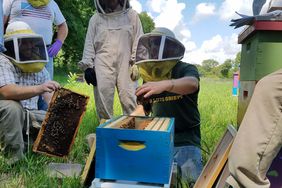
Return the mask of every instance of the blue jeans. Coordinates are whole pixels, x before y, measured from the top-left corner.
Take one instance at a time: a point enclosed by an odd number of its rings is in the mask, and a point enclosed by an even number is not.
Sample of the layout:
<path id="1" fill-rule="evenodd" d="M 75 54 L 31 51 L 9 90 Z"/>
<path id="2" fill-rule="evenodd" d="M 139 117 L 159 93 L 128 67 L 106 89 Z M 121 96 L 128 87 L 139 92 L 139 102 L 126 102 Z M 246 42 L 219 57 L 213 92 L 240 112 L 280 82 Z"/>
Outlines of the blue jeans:
<path id="1" fill-rule="evenodd" d="M 182 146 L 180 147 L 174 147 L 174 160 L 177 164 L 178 168 L 180 169 L 180 173 L 182 180 L 185 180 L 190 183 L 195 183 L 201 172 L 203 167 L 202 163 L 201 150 L 201 149 L 195 146 Z"/>
<path id="2" fill-rule="evenodd" d="M 51 80 L 53 80 L 54 69 L 53 64 L 53 58 L 51 57 L 49 57 L 49 61 L 45 66 L 45 67 L 47 70 L 49 74 Z M 38 110 L 42 110 L 47 111 L 48 107 L 48 105 L 44 100 L 42 96 L 40 94 L 38 102 Z"/>
<path id="3" fill-rule="evenodd" d="M 53 58 L 51 57 L 49 57 L 49 61 L 45 66 L 45 67 L 47 70 L 49 74 L 51 80 L 53 80 L 54 73 Z"/>

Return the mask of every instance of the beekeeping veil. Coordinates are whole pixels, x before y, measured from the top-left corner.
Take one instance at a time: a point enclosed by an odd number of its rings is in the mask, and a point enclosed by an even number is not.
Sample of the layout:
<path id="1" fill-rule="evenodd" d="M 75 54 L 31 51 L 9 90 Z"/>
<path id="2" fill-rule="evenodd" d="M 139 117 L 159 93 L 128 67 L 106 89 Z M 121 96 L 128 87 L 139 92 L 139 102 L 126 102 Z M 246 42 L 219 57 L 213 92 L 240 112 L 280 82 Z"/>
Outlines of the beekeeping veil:
<path id="1" fill-rule="evenodd" d="M 6 32 L 4 36 L 4 45 L 7 50 L 4 53 L 5 56 L 10 59 L 12 63 L 18 67 L 24 72 L 38 72 L 42 70 L 49 59 L 47 53 L 46 46 L 42 36 L 34 33 L 29 26 L 24 22 L 19 21 L 15 21 L 8 25 Z"/>
<path id="2" fill-rule="evenodd" d="M 175 38 L 175 36 L 173 32 L 166 28 L 160 28 L 162 27 L 154 29 L 151 33 L 145 34 L 139 38 L 136 54 L 136 65 L 138 65 L 140 74 L 145 82 L 152 81 L 157 81 L 171 78 L 171 71 L 178 61 L 184 57 L 185 48 L 183 44 Z"/>
<path id="3" fill-rule="evenodd" d="M 96 8 L 98 12 L 98 13 L 105 14 L 113 14 L 120 13 L 125 11 L 130 7 L 129 0 L 98 0 L 94 0 L 94 3 Z M 113 7 L 112 4 L 115 4 L 115 1 L 119 4 L 117 5 L 120 6 L 120 9 L 116 10 L 113 10 L 117 7 Z"/>

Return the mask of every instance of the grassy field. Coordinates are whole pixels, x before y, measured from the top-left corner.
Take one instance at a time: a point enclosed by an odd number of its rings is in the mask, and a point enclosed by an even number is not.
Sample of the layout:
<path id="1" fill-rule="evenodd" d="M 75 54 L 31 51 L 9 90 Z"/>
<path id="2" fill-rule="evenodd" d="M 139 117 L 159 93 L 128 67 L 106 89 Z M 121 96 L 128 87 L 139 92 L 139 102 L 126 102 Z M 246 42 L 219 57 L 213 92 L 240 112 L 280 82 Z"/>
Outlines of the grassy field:
<path id="1" fill-rule="evenodd" d="M 95 128 L 98 124 L 97 115 L 96 115 L 92 88 L 85 83 L 73 82 L 67 82 L 67 77 L 58 76 L 54 79 L 58 81 L 65 87 L 75 91 L 86 94 L 90 96 L 90 101 L 87 107 L 86 113 L 80 126 L 78 134 L 71 152 L 66 160 L 48 157 L 30 152 L 26 156 L 26 158 L 14 166 L 7 166 L 3 161 L 0 155 L 0 188 L 5 187 L 34 187 L 38 188 L 49 187 L 54 188 L 58 187 L 75 188 L 81 187 L 79 178 L 67 178 L 61 179 L 49 178 L 47 175 L 46 166 L 51 162 L 77 163 L 84 164 L 89 152 L 87 144 L 85 140 L 85 136 L 90 133 L 95 132 Z M 203 159 L 204 163 L 207 161 L 209 156 L 212 152 L 216 144 L 222 136 L 228 124 L 236 124 L 237 104 L 237 97 L 233 97 L 231 94 L 232 84 L 231 80 L 202 79 L 201 84 L 199 102 L 199 107 L 201 115 L 202 148 L 203 154 Z M 122 113 L 118 99 L 116 99 L 114 106 L 114 114 L 118 115 Z"/>

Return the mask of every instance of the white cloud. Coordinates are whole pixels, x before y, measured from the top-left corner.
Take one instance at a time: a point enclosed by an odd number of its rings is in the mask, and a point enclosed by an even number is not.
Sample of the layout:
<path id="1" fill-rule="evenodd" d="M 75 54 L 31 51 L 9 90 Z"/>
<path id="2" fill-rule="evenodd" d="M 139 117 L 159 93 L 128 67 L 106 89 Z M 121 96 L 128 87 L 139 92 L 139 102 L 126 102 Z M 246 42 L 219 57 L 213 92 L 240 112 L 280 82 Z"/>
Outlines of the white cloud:
<path id="1" fill-rule="evenodd" d="M 147 0 L 144 10 L 145 9 L 149 15 L 153 15 L 152 17 L 155 23 L 156 27 L 166 27 L 172 30 L 175 34 L 177 39 L 178 39 L 182 42 L 186 49 L 186 52 L 183 61 L 190 63 L 194 63 L 201 64 L 203 60 L 210 59 L 216 59 L 219 63 L 223 63 L 227 59 L 234 59 L 236 55 L 240 50 L 240 45 L 237 44 L 237 34 L 233 34 L 230 36 L 225 36 L 223 37 L 219 34 L 212 37 L 208 40 L 202 42 L 201 46 L 197 46 L 193 39 L 192 33 L 187 26 L 187 21 L 183 15 L 184 10 L 189 2 L 180 3 L 176 0 Z M 248 14 L 242 10 L 248 10 L 250 5 L 244 5 L 247 1 L 251 2 L 253 0 L 225 0 L 221 5 L 220 19 L 229 19 L 230 15 L 228 13 L 237 11 Z M 197 7 L 194 17 L 199 20 L 212 15 L 216 15 L 215 10 L 216 8 L 214 4 L 208 3 L 200 3 Z M 131 0 L 131 2 L 134 1 L 138 2 L 138 0 Z"/>
<path id="2" fill-rule="evenodd" d="M 184 18 L 183 13 L 182 13 L 186 6 L 186 4 L 184 3 L 180 3 L 179 4 L 177 0 L 148 0 L 146 4 L 150 7 L 149 10 L 151 10 L 151 16 L 154 13 L 158 15 L 155 17 L 153 17 L 156 27 L 166 27 L 173 31 L 175 34 L 177 39 L 181 41 L 185 47 L 188 52 L 193 50 L 197 48 L 195 42 L 191 41 L 191 33 L 183 19 Z"/>
<path id="3" fill-rule="evenodd" d="M 139 13 L 143 12 L 142 11 L 142 4 L 137 0 L 130 0 L 130 4 L 134 10 L 138 12 Z"/>
<path id="4" fill-rule="evenodd" d="M 191 33 L 189 29 L 184 29 L 179 32 L 186 38 L 190 38 L 191 37 Z"/>
<path id="5" fill-rule="evenodd" d="M 238 14 L 237 16 L 235 12 L 236 11 L 243 14 L 252 15 L 252 4 L 253 0 L 224 0 L 224 1 L 221 5 L 218 11 L 219 15 L 222 20 L 229 20 L 233 18 L 238 18 Z"/>
<path id="6" fill-rule="evenodd" d="M 215 10 L 216 8 L 214 4 L 210 3 L 201 3 L 197 5 L 196 8 L 195 14 L 192 19 L 193 22 L 196 22 L 202 19 L 210 16 L 215 15 Z"/>
<path id="7" fill-rule="evenodd" d="M 150 10 L 157 13 L 161 13 L 161 6 L 162 8 L 165 3 L 166 5 L 166 0 L 148 0 L 147 3 L 147 4 L 150 8 Z"/>
<path id="8" fill-rule="evenodd" d="M 232 34 L 231 36 L 227 37 L 223 37 L 219 35 L 213 36 L 210 40 L 204 41 L 200 48 L 193 50 L 189 52 L 186 51 L 186 53 L 183 60 L 186 62 L 196 64 L 201 64 L 203 60 L 209 59 L 213 59 L 217 61 L 221 64 L 222 63 L 227 59 L 234 59 L 236 55 L 240 50 L 240 45 L 237 44 L 237 34 Z"/>
<path id="9" fill-rule="evenodd" d="M 166 27 L 172 30 L 177 26 L 182 19 L 183 17 L 182 11 L 185 9 L 185 3 L 178 3 L 177 0 L 157 0 L 159 1 L 153 0 L 148 0 L 148 4 L 152 11 L 159 14 L 154 19 L 156 26 L 157 27 Z"/>

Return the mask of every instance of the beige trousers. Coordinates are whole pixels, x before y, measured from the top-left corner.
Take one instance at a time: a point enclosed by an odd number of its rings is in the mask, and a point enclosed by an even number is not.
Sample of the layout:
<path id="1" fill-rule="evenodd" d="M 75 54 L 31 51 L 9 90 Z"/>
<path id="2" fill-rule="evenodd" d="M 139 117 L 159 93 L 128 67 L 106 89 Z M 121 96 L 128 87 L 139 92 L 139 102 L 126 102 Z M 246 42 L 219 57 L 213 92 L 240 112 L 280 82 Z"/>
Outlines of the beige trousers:
<path id="1" fill-rule="evenodd" d="M 231 175 L 226 182 L 235 188 L 239 187 L 254 188 L 266 188 L 270 187 L 270 183 L 266 176 L 266 174 L 273 160 L 281 149 L 282 143 L 282 68 L 280 70 L 269 75 L 260 80 L 257 85 L 243 120 L 238 131 L 231 149 L 228 162 L 229 162 L 229 168 Z"/>
<path id="2" fill-rule="evenodd" d="M 0 100 L 0 154 L 2 154 L 9 159 L 10 163 L 16 162 L 24 157 L 24 137 L 26 137 L 27 119 L 27 115 L 26 110 L 24 110 L 22 106 L 19 102 L 11 100 Z M 35 139 L 37 135 L 38 131 L 45 116 L 46 112 L 37 110 L 33 110 L 29 112 L 29 124 L 30 130 L 29 134 L 31 135 L 30 139 Z"/>

